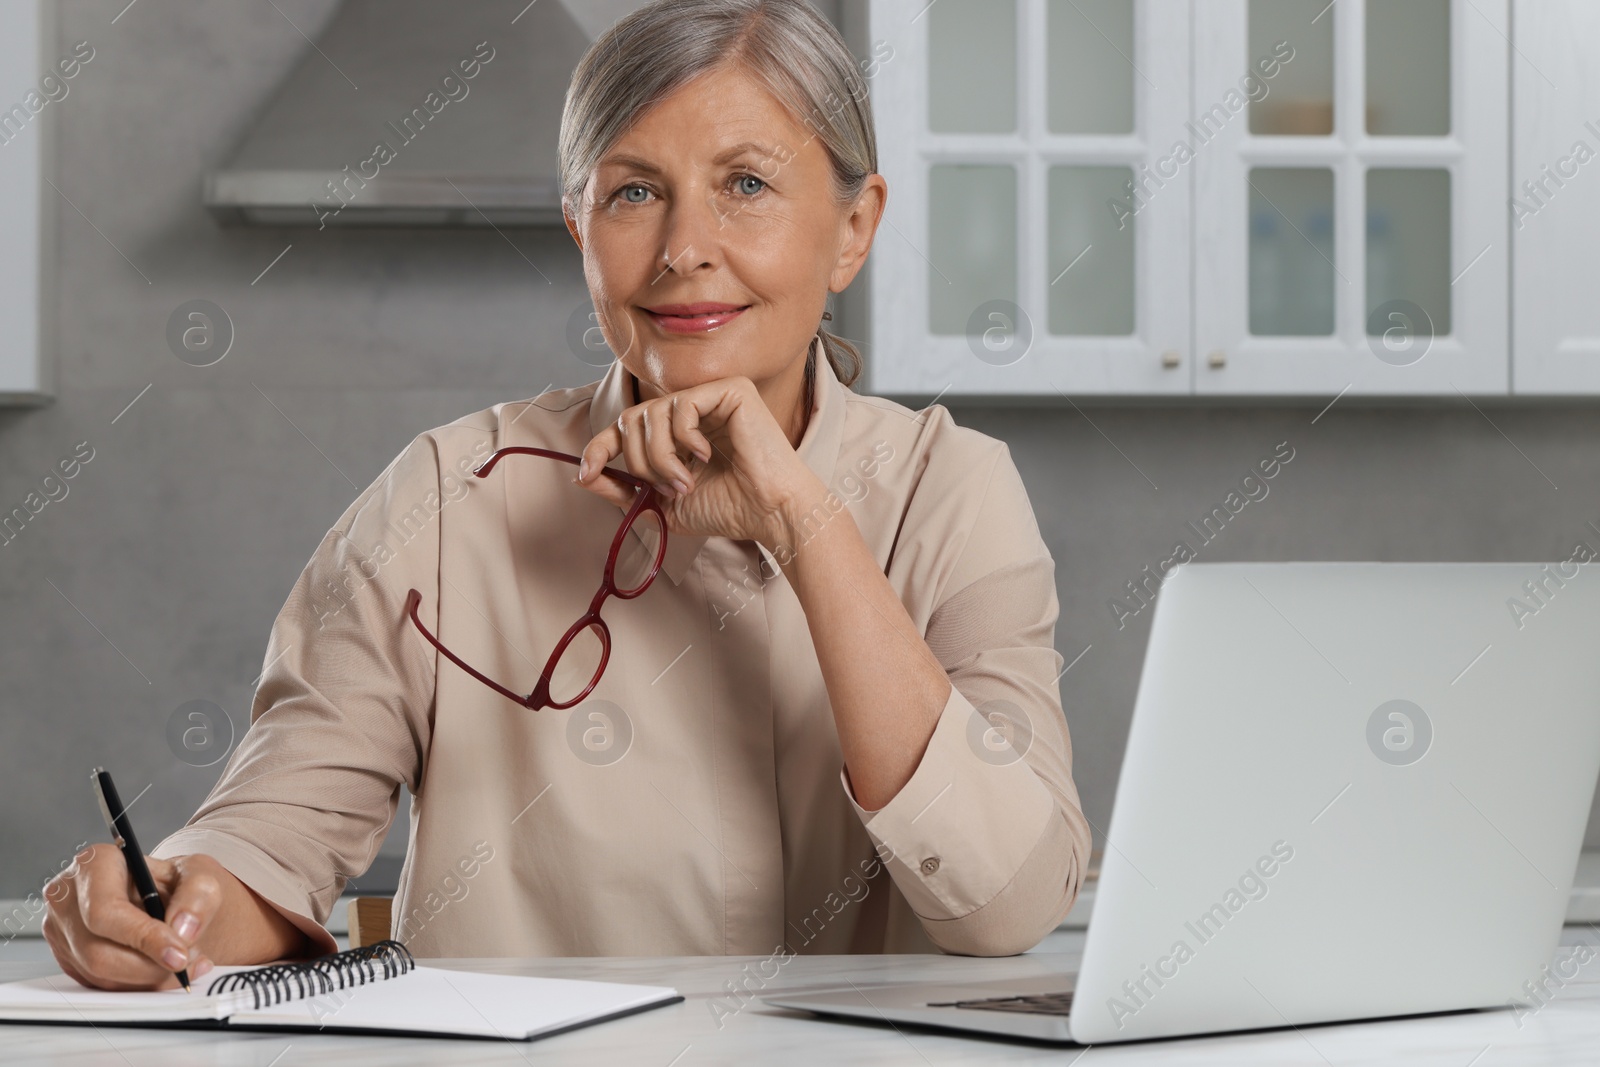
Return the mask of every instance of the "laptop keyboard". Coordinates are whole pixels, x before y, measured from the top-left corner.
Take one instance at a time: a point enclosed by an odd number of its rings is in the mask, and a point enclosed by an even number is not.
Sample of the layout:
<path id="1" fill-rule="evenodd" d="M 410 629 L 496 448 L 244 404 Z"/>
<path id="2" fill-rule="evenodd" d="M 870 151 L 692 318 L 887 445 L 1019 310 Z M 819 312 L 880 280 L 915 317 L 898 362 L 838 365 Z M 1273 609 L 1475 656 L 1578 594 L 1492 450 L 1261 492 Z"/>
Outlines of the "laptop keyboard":
<path id="1" fill-rule="evenodd" d="M 927 1007 L 947 1007 L 1058 1016 L 1069 1016 L 1073 995 L 1071 991 L 1067 992 L 961 1000 L 946 1002 L 930 1002 Z"/>

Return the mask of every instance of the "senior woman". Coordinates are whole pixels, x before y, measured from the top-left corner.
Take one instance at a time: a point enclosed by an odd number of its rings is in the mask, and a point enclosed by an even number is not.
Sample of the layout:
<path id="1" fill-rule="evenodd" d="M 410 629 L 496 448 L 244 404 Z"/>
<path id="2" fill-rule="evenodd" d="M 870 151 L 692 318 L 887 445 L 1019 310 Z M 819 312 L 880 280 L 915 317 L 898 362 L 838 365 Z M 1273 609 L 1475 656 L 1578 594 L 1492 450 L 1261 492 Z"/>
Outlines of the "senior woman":
<path id="1" fill-rule="evenodd" d="M 1089 853 L 1058 691 L 1053 564 L 1005 444 L 957 425 L 939 405 L 919 411 L 852 392 L 858 353 L 820 326 L 829 293 L 843 291 L 863 266 L 886 201 L 865 87 L 842 37 L 803 0 L 659 0 L 623 19 L 596 42 L 573 75 L 559 139 L 565 206 L 601 331 L 617 358 L 598 382 L 497 405 L 421 434 L 339 517 L 296 582 L 272 630 L 248 731 L 198 813 L 150 852 L 170 920 L 159 924 L 131 902 L 120 853 L 97 845 L 58 878 L 44 930 L 64 971 L 106 988 L 172 988 L 176 966 L 261 962 L 337 949 L 324 924 L 344 887 L 371 865 L 406 785 L 414 797 L 392 931 L 418 957 L 932 951 L 987 955 L 1023 952 L 1055 927 L 1076 899 Z M 602 653 L 598 607 L 610 652 L 598 682 L 582 696 Z M 578 634 L 551 671 L 541 671 L 569 631 Z"/>

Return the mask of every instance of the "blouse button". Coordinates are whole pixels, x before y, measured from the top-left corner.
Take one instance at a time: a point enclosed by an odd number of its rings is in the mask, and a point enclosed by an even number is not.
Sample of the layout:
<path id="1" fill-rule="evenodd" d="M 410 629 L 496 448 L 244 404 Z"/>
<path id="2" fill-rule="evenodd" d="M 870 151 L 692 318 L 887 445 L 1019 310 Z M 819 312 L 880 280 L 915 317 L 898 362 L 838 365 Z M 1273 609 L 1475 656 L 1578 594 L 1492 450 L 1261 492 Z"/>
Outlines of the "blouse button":
<path id="1" fill-rule="evenodd" d="M 930 876 L 936 873 L 940 867 L 940 859 L 937 857 L 930 857 L 923 860 L 919 867 L 924 875 Z"/>

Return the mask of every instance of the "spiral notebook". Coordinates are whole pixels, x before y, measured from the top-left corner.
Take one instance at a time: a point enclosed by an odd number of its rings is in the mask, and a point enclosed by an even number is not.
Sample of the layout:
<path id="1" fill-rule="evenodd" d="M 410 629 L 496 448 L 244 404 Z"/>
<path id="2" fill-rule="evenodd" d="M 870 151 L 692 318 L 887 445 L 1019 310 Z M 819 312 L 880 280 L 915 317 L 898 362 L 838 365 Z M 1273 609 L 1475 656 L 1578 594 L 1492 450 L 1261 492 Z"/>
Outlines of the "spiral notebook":
<path id="1" fill-rule="evenodd" d="M 255 967 L 218 966 L 187 993 L 182 990 L 119 992 L 87 989 L 65 974 L 0 984 L 0 1022 L 148 1026 L 166 1028 L 234 1028 L 529 1040 L 684 1000 L 673 988 L 579 980 L 489 974 L 420 966 L 399 941 L 386 940 L 308 961 Z"/>

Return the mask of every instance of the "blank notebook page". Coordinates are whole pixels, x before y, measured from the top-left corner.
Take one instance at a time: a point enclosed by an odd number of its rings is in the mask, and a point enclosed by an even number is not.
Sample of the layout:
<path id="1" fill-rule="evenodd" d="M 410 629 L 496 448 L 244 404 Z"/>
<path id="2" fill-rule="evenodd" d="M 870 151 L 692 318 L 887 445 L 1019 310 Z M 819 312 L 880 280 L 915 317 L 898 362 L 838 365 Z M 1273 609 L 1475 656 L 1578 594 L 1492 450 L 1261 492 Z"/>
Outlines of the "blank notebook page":
<path id="1" fill-rule="evenodd" d="M 383 1029 L 524 1039 L 581 1022 L 629 1011 L 678 997 L 672 988 L 551 978 L 495 975 L 418 966 L 407 974 L 368 985 L 356 986 L 311 998 L 235 1013 L 231 1021 L 249 1025 L 308 1025 L 338 1028 Z"/>
<path id="2" fill-rule="evenodd" d="M 93 1023 L 139 1022 L 144 1023 L 227 1018 L 233 1023 L 251 1026 L 306 1026 L 335 1029 L 345 1028 L 522 1039 L 679 998 L 670 987 L 488 974 L 418 965 L 406 973 L 257 1009 L 250 989 L 209 996 L 203 994 L 218 977 L 258 968 L 219 966 L 193 985 L 193 994 L 181 990 L 122 992 L 87 989 L 63 974 L 0 985 L 0 1020 Z"/>

